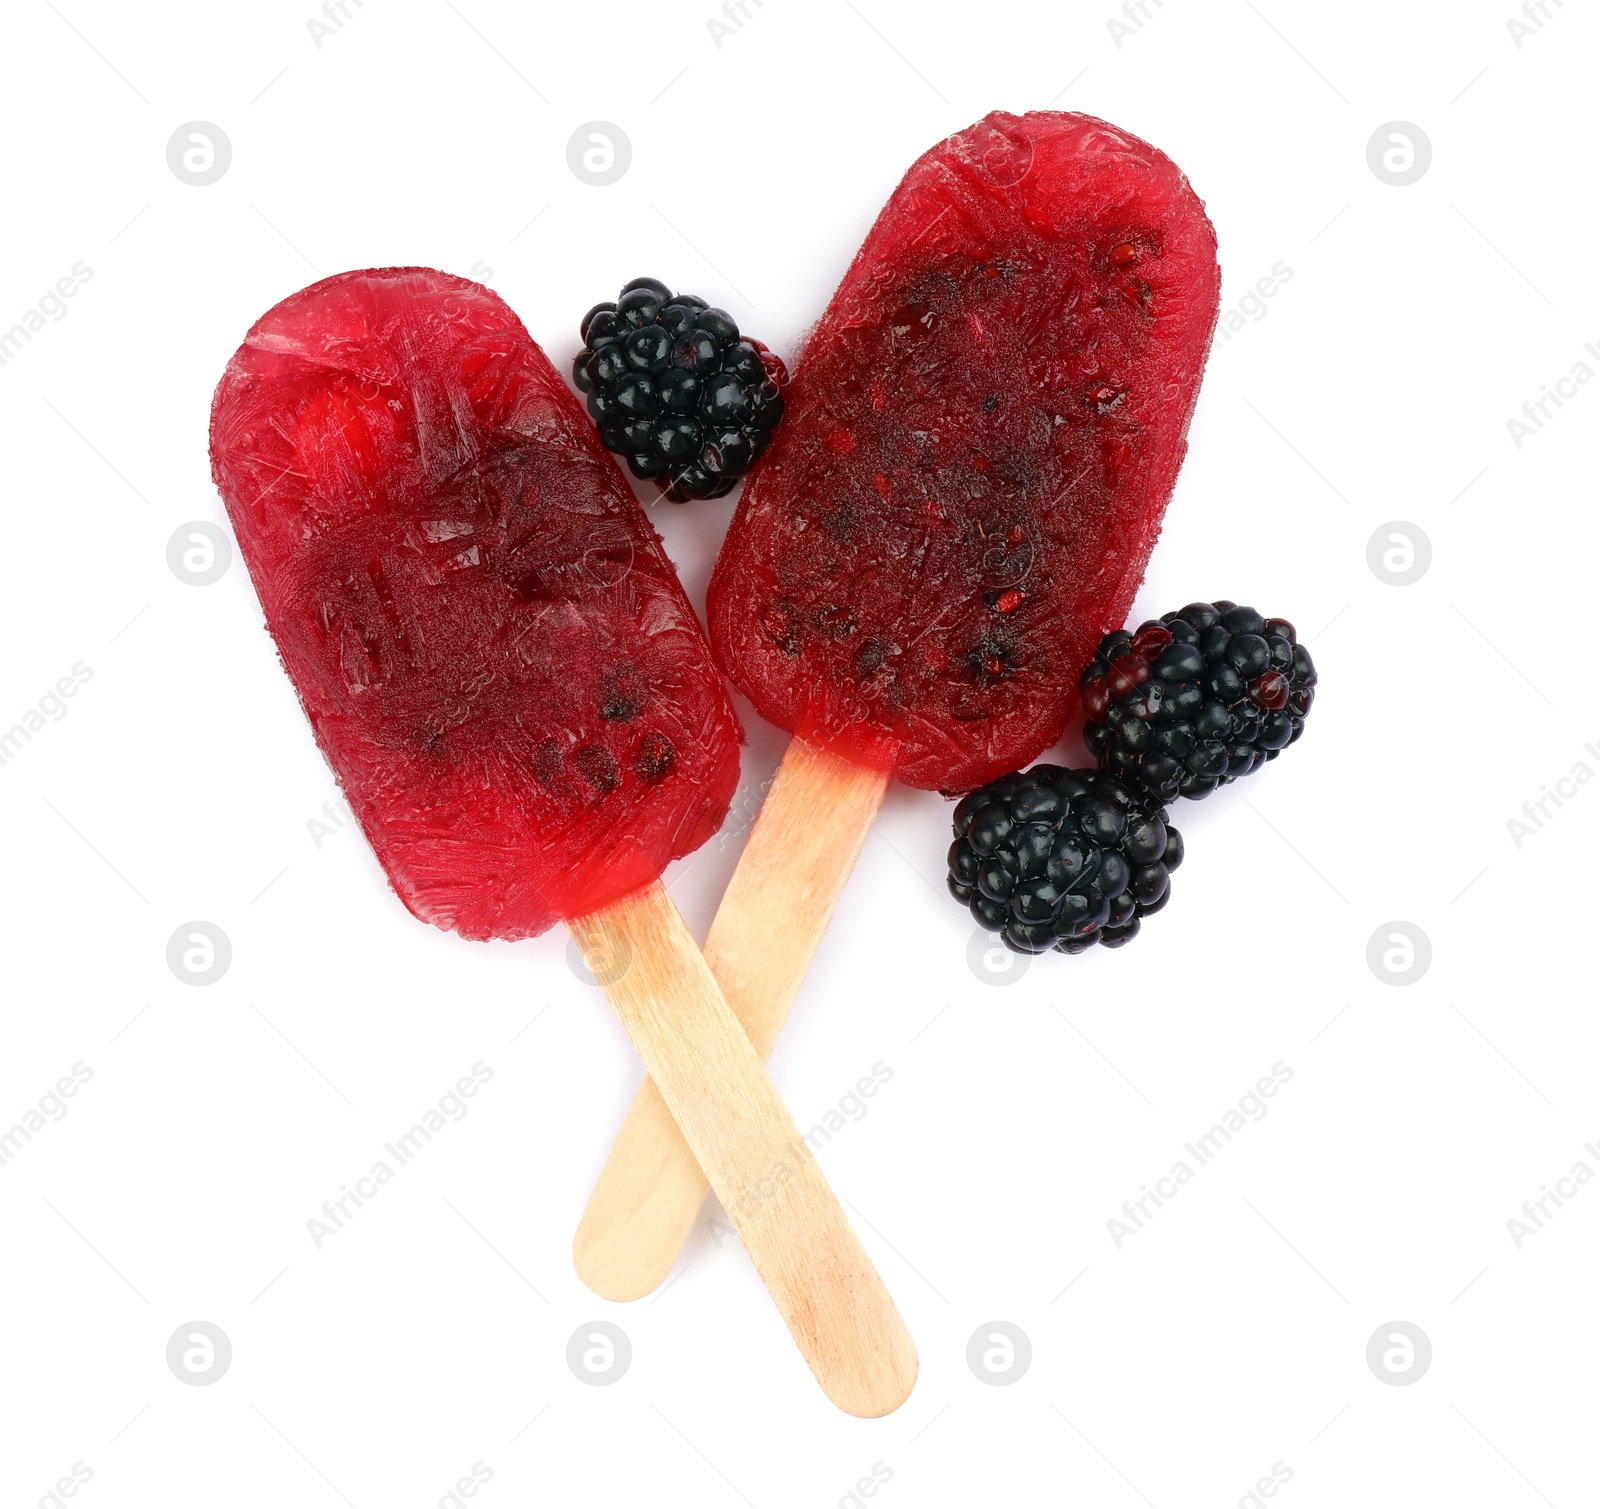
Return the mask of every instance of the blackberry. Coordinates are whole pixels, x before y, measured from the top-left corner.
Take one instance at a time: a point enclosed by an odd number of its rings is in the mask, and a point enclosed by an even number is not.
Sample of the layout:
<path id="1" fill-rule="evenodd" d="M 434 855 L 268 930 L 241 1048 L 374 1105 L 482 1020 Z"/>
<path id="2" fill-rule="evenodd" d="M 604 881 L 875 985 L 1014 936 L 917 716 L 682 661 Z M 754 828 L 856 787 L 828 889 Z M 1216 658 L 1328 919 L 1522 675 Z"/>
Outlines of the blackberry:
<path id="1" fill-rule="evenodd" d="M 788 379 L 782 362 L 759 342 L 742 336 L 729 314 L 692 295 L 674 294 L 658 280 L 642 277 L 627 284 L 616 301 L 594 305 L 580 324 L 584 348 L 574 360 L 573 376 L 607 449 L 624 457 L 635 477 L 653 480 L 670 502 L 719 497 L 727 493 L 766 449 L 784 408 L 780 386 Z"/>
<path id="2" fill-rule="evenodd" d="M 948 855 L 948 888 L 983 927 L 1000 932 L 1004 945 L 1018 952 L 1082 952 L 1097 942 L 1116 948 L 1138 934 L 1141 918 L 1166 905 L 1170 875 L 1184 857 L 1181 835 L 1166 824 L 1166 810 L 1143 793 L 1102 773 L 1043 764 L 1004 776 L 963 797 L 952 814 L 955 838 Z"/>
<path id="3" fill-rule="evenodd" d="M 1143 624 L 1135 632 L 1117 631 L 1103 637 L 1079 684 L 1086 715 L 1085 742 L 1101 770 L 1142 788 L 1150 797 L 1166 803 L 1180 796 L 1198 798 L 1258 768 L 1300 737 L 1318 679 L 1310 656 L 1287 619 L 1262 617 L 1255 609 L 1225 601 L 1197 603 Z"/>

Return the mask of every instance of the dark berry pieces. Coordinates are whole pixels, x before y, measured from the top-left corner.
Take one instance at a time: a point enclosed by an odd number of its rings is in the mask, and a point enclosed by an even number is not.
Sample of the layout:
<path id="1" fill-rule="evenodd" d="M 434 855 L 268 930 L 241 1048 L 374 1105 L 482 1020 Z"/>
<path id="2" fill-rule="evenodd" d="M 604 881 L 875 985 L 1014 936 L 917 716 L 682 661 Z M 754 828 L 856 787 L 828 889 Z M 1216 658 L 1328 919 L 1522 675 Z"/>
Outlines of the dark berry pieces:
<path id="1" fill-rule="evenodd" d="M 579 328 L 585 346 L 574 361 L 573 374 L 606 448 L 624 457 L 633 475 L 653 481 L 670 502 L 725 495 L 765 451 L 783 412 L 784 365 L 762 343 L 741 335 L 732 317 L 692 295 L 676 294 L 657 280 L 642 277 L 629 283 L 616 299 L 590 308 Z"/>
<path id="2" fill-rule="evenodd" d="M 1001 777 L 960 800 L 953 813 L 955 837 L 947 855 L 948 889 L 982 926 L 1000 933 L 1005 946 L 1020 952 L 1080 952 L 1097 942 L 1118 947 L 1137 934 L 1141 918 L 1164 907 L 1170 893 L 1170 874 L 1182 862 L 1181 836 L 1167 825 L 1165 809 L 1142 790 L 1098 772 L 1043 764 Z"/>
<path id="3" fill-rule="evenodd" d="M 1198 798 L 1258 768 L 1300 737 L 1318 679 L 1312 660 L 1287 618 L 1265 618 L 1252 608 L 1226 601 L 1196 603 L 1128 631 L 1107 633 L 1079 681 L 1086 716 L 1085 741 L 1101 770 L 1165 803 L 1181 796 Z"/>

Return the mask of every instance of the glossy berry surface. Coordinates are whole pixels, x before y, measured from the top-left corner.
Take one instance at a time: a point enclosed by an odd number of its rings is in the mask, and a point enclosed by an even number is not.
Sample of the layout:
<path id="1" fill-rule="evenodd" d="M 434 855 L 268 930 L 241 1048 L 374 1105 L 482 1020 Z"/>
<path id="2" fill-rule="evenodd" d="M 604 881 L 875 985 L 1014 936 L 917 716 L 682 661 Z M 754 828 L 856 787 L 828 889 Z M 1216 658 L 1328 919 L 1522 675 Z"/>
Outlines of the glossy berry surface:
<path id="1" fill-rule="evenodd" d="M 1084 741 L 1102 769 L 1165 802 L 1180 796 L 1198 798 L 1256 769 L 1301 737 L 1318 678 L 1312 659 L 1286 618 L 1265 618 L 1252 608 L 1223 601 L 1194 604 L 1141 625 L 1135 632 L 1121 630 L 1105 635 L 1079 682 L 1086 719 Z"/>
<path id="2" fill-rule="evenodd" d="M 1043 764 L 1001 777 L 964 797 L 953 813 L 954 840 L 948 853 L 948 890 L 984 928 L 1000 933 L 1005 946 L 1019 952 L 1080 952 L 1096 944 L 1117 947 L 1136 936 L 1142 918 L 1161 909 L 1168 899 L 1171 875 L 1184 858 L 1181 835 L 1167 824 L 1165 809 L 1142 793 L 1102 773 Z"/>
<path id="3" fill-rule="evenodd" d="M 423 267 L 344 273 L 289 296 L 254 324 L 218 384 L 211 415 L 211 465 L 271 633 L 319 744 L 396 892 L 417 917 L 477 939 L 526 937 L 635 891 L 719 828 L 738 777 L 740 731 L 695 615 L 651 525 L 565 383 L 510 309 L 486 287 Z"/>
<path id="4" fill-rule="evenodd" d="M 761 343 L 742 336 L 731 317 L 692 295 L 674 293 L 658 280 L 641 278 L 627 284 L 616 301 L 597 304 L 583 317 L 580 332 L 585 345 L 574 361 L 573 376 L 607 449 L 624 457 L 635 477 L 652 480 L 671 502 L 724 496 L 768 448 L 785 407 L 781 386 L 788 380 L 782 362 Z"/>
<path id="5" fill-rule="evenodd" d="M 765 719 L 920 787 L 962 792 L 1023 765 L 1057 740 L 1077 701 L 1077 677 L 1102 633 L 1125 620 L 1172 490 L 1218 309 L 1215 237 L 1199 197 L 1169 158 L 1126 132 L 1083 115 L 996 113 L 934 147 L 914 164 L 885 207 L 795 362 L 784 425 L 736 510 L 708 592 L 709 627 L 718 661 Z"/>

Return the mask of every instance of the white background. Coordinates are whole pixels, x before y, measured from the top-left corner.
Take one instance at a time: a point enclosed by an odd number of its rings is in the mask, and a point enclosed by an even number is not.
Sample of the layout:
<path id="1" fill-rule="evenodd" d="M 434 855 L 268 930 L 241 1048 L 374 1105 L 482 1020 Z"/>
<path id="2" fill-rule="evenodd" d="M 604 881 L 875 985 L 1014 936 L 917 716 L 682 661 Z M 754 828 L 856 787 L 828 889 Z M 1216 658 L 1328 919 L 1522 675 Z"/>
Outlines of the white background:
<path id="1" fill-rule="evenodd" d="M 1594 14 L 1570 3 L 1517 48 L 1501 3 L 1327 6 L 1171 0 L 1116 44 L 1104 4 L 768 0 L 717 46 L 709 0 L 541 8 L 487 0 L 370 0 L 317 47 L 310 0 L 240 6 L 21 0 L 7 8 L 1 329 L 81 260 L 93 277 L 0 371 L 0 441 L 7 461 L 0 728 L 82 661 L 94 675 L 0 773 L 5 933 L 0 1129 L 81 1060 L 94 1077 L 0 1172 L 0 1494 L 30 1506 L 81 1462 L 83 1505 L 435 1505 L 476 1462 L 493 1470 L 474 1504 L 836 1505 L 880 1462 L 879 1504 L 1235 1505 L 1279 1462 L 1285 1506 L 1592 1504 L 1600 1189 L 1588 1185 L 1518 1250 L 1505 1223 L 1600 1140 L 1589 950 L 1600 790 L 1585 785 L 1518 848 L 1506 824 L 1600 742 L 1593 664 L 1594 388 L 1517 447 L 1505 423 L 1600 341 L 1594 270 Z M 701 1224 L 669 1289 L 632 1307 L 600 1303 L 573 1276 L 569 1237 L 641 1071 L 598 991 L 572 973 L 559 931 L 523 945 L 472 945 L 412 921 L 353 830 L 314 843 L 307 826 L 335 792 L 265 635 L 243 570 L 196 589 L 167 568 L 167 539 L 189 520 L 223 521 L 205 455 L 209 393 L 251 320 L 316 274 L 423 262 L 491 281 L 560 364 L 573 354 L 580 312 L 643 272 L 725 304 L 748 330 L 787 354 L 914 156 L 989 110 L 1054 106 L 1098 113 L 1168 150 L 1205 198 L 1220 235 L 1226 308 L 1280 261 L 1293 275 L 1211 359 L 1181 480 L 1135 617 L 1222 595 L 1295 620 L 1323 677 L 1306 740 L 1258 776 L 1178 815 L 1190 849 L 1171 906 L 1125 951 L 1040 959 L 1003 989 L 968 970 L 969 920 L 942 892 L 948 808 L 936 795 L 893 791 L 772 1062 L 775 1081 L 808 1127 L 881 1059 L 893 1078 L 820 1156 L 919 1341 L 921 1376 L 907 1405 L 877 1423 L 839 1415 L 815 1388 L 738 1244 Z M 479 1059 L 494 1071 L 469 1111 L 319 1251 L 305 1223 Z M 1119 1250 L 1106 1224 L 1278 1060 L 1294 1075 L 1248 1129 Z M 697 603 L 732 504 L 653 510 Z M 668 876 L 701 935 L 743 840 L 739 822 Z M 213 1387 L 183 1387 L 164 1362 L 168 1336 L 198 1318 L 232 1338 L 233 1366 Z M 596 1318 L 625 1328 L 635 1360 L 618 1384 L 589 1388 L 566 1367 L 567 1337 Z M 234 947 L 226 977 L 193 989 L 167 969 L 167 938 L 191 918 L 218 924 Z M 1397 1318 L 1427 1332 L 1433 1366 L 1411 1387 L 1387 1387 L 1366 1366 L 1368 1336 Z M 1028 1333 L 1034 1361 L 1020 1382 L 990 1388 L 967 1368 L 967 1338 L 996 1318 Z M 209 188 L 179 182 L 164 157 L 174 129 L 199 118 L 228 134 L 232 167 Z M 1420 182 L 1395 188 L 1368 169 L 1368 138 L 1396 118 L 1422 127 L 1434 156 Z M 628 134 L 633 165 L 605 189 L 568 170 L 568 137 L 597 118 Z M 1368 969 L 1368 938 L 1397 918 L 1432 940 L 1428 974 L 1400 990 Z M 1368 568 L 1368 538 L 1395 519 L 1432 541 L 1430 571 L 1398 588 Z M 785 742 L 747 709 L 746 789 L 769 774 Z"/>

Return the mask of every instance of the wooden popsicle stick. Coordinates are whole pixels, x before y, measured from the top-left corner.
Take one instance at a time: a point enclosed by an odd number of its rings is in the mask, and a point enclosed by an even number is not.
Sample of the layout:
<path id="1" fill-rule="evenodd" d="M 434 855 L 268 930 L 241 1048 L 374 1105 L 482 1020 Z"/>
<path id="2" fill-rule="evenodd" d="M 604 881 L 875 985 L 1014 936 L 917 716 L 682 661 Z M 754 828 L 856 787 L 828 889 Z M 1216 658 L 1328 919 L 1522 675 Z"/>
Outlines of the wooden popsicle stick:
<path id="1" fill-rule="evenodd" d="M 606 938 L 613 956 L 599 978 L 700 1169 L 705 1170 L 797 1344 L 827 1396 L 846 1413 L 875 1418 L 896 1409 L 910 1393 L 918 1371 L 915 1347 L 900 1315 L 735 1016 L 660 881 L 571 925 L 580 942 Z"/>
<path id="2" fill-rule="evenodd" d="M 888 774 L 851 763 L 797 738 L 788 746 L 708 935 L 703 954 L 729 1006 L 762 1060 L 770 1054 L 888 786 Z M 651 1078 L 642 1084 L 597 1183 L 574 1238 L 574 1262 L 580 1278 L 601 1297 L 622 1301 L 640 1298 L 664 1282 L 692 1228 L 706 1194 L 707 1180 Z"/>

